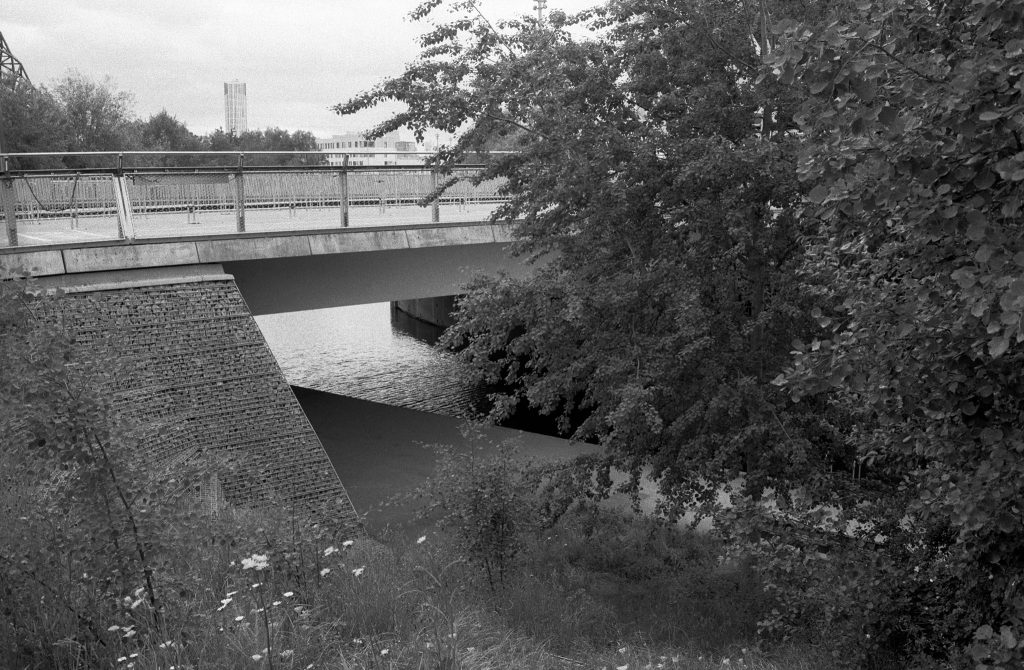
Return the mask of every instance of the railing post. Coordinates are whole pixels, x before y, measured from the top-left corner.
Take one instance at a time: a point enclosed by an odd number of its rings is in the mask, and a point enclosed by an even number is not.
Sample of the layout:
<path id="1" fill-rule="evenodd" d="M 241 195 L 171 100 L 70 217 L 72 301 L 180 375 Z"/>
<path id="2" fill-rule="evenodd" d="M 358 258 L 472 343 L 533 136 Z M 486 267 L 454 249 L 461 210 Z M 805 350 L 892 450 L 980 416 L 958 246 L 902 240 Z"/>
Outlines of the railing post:
<path id="1" fill-rule="evenodd" d="M 4 174 L 0 188 L 0 197 L 3 201 L 4 216 L 6 221 L 6 229 L 8 245 L 14 247 L 19 246 L 16 212 L 16 193 L 14 187 L 14 180 L 9 174 L 6 169 L 6 158 Z"/>
<path id="2" fill-rule="evenodd" d="M 435 195 L 432 205 L 431 214 L 431 220 L 434 224 L 439 222 L 439 197 L 436 193 L 439 185 L 439 175 L 437 170 L 434 168 L 431 172 L 432 182 L 432 191 Z"/>
<path id="3" fill-rule="evenodd" d="M 245 203 L 244 180 L 243 170 L 244 154 L 239 153 L 238 162 L 238 169 L 235 176 L 235 202 L 234 202 L 236 218 L 236 228 L 237 232 L 245 232 Z"/>
<path id="4" fill-rule="evenodd" d="M 119 171 L 114 177 L 115 195 L 115 200 L 117 209 L 120 239 L 134 240 L 136 235 L 134 227 L 133 212 L 126 180 L 123 174 Z"/>
<path id="5" fill-rule="evenodd" d="M 348 170 L 349 156 L 345 154 L 342 160 L 342 169 L 337 173 L 338 177 L 340 212 L 340 217 L 341 227 L 346 228 L 349 226 L 349 193 Z"/>

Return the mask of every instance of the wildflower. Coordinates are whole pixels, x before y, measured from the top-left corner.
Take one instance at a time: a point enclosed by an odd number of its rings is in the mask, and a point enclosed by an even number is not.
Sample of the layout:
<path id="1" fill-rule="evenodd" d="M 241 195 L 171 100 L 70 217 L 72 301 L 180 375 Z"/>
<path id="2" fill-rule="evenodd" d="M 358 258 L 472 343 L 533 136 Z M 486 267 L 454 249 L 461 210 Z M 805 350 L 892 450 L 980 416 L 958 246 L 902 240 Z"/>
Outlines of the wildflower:
<path id="1" fill-rule="evenodd" d="M 326 568 L 321 569 L 320 572 L 320 576 L 323 577 L 327 575 L 331 570 L 330 568 Z"/>
<path id="2" fill-rule="evenodd" d="M 475 647 L 471 646 L 466 648 L 466 651 L 471 653 L 476 651 Z"/>
<path id="3" fill-rule="evenodd" d="M 255 661 L 259 661 L 263 658 L 261 654 L 254 654 L 250 657 Z"/>
<path id="4" fill-rule="evenodd" d="M 336 547 L 332 546 L 330 546 L 324 550 L 324 556 L 326 557 L 331 555 L 337 552 L 338 551 Z"/>
<path id="5" fill-rule="evenodd" d="M 365 566 L 362 566 L 362 567 L 355 569 L 352 570 L 353 575 L 357 577 L 361 576 L 365 570 Z"/>
<path id="6" fill-rule="evenodd" d="M 137 658 L 139 654 L 137 653 L 133 653 L 129 655 L 130 660 L 132 658 Z"/>
<path id="7" fill-rule="evenodd" d="M 245 617 L 242 615 L 240 615 L 235 617 L 235 621 L 242 621 Z"/>
<path id="8" fill-rule="evenodd" d="M 628 670 L 629 667 L 627 663 L 626 665 L 618 666 L 616 666 L 616 670 Z"/>
<path id="9" fill-rule="evenodd" d="M 421 544 L 425 542 L 427 538 L 425 537 L 427 536 L 422 536 L 418 538 L 417 543 L 417 544 Z"/>
<path id="10" fill-rule="evenodd" d="M 627 651 L 627 647 L 623 647 L 618 649 L 618 653 L 623 654 L 625 654 Z"/>
<path id="11" fill-rule="evenodd" d="M 112 625 L 107 629 L 109 632 L 113 632 L 119 630 L 121 626 L 116 625 Z"/>
<path id="12" fill-rule="evenodd" d="M 226 597 L 231 598 L 229 597 L 233 597 L 236 593 L 237 595 L 237 591 L 231 591 L 226 594 Z"/>
<path id="13" fill-rule="evenodd" d="M 230 602 L 234 599 L 230 598 L 223 599 L 219 602 L 221 602 L 221 606 L 217 608 L 217 611 L 221 611 L 225 609 Z"/>
<path id="14" fill-rule="evenodd" d="M 279 653 L 280 657 L 283 659 L 287 659 L 291 657 L 294 653 L 294 651 L 289 649 L 288 650 L 284 650 Z"/>
<path id="15" fill-rule="evenodd" d="M 124 662 L 128 660 L 127 657 L 120 657 L 116 659 L 118 663 Z"/>
<path id="16" fill-rule="evenodd" d="M 354 540 L 347 540 L 342 543 L 342 547 L 344 548 L 348 548 L 354 544 Z"/>
<path id="17" fill-rule="evenodd" d="M 277 606 L 281 604 L 281 601 L 273 601 L 272 604 L 272 606 Z"/>
<path id="18" fill-rule="evenodd" d="M 352 642 L 356 645 L 361 645 L 363 644 L 363 640 L 360 638 L 354 638 Z"/>
<path id="19" fill-rule="evenodd" d="M 380 653 L 381 656 L 385 656 L 389 654 L 389 649 L 385 648 L 381 650 Z"/>
<path id="20" fill-rule="evenodd" d="M 135 609 L 144 602 L 141 598 L 136 600 L 130 605 L 130 609 Z"/>
<path id="21" fill-rule="evenodd" d="M 283 592 L 282 596 L 287 598 L 290 597 L 291 597 L 295 594 L 292 592 L 293 591 Z"/>
<path id="22" fill-rule="evenodd" d="M 135 630 L 126 630 L 126 631 L 123 636 L 125 638 L 130 638 L 137 634 Z"/>
<path id="23" fill-rule="evenodd" d="M 243 558 L 242 561 L 243 569 L 246 570 L 253 569 L 258 571 L 265 569 L 269 566 L 268 555 L 256 554 L 254 553 L 251 557 Z"/>

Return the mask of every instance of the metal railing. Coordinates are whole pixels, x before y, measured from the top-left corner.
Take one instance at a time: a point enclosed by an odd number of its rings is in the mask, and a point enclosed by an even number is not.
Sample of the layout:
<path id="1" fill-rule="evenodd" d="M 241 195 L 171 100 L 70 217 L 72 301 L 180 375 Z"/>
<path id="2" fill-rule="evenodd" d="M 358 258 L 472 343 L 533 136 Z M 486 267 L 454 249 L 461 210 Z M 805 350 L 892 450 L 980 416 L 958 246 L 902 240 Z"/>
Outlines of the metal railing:
<path id="1" fill-rule="evenodd" d="M 429 222 L 440 222 L 443 209 L 447 221 L 487 220 L 496 204 L 504 201 L 499 180 L 474 183 L 483 165 L 461 165 L 444 173 L 421 164 L 389 165 L 358 165 L 345 154 L 339 164 L 323 164 L 324 152 L 82 152 L 0 154 L 0 190 L 6 235 L 0 235 L 0 247 L 99 241 L 274 231 L 318 230 L 363 225 L 408 225 L 427 222 L 424 210 L 430 208 Z M 314 159 L 320 164 L 300 164 Z M 281 164 L 286 159 L 298 164 Z"/>

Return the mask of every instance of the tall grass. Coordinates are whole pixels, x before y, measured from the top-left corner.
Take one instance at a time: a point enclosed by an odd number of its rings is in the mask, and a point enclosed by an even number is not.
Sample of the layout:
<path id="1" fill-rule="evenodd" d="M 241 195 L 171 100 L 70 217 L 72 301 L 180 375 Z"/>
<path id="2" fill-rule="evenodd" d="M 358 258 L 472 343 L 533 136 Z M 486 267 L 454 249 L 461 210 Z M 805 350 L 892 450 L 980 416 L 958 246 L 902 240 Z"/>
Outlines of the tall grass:
<path id="1" fill-rule="evenodd" d="M 476 566 L 455 555 L 446 536 L 435 532 L 416 541 L 397 536 L 344 538 L 300 526 L 286 512 L 228 512 L 214 518 L 155 574 L 164 609 L 159 630 L 144 598 L 94 589 L 90 597 L 62 603 L 40 583 L 4 576 L 0 584 L 22 596 L 5 602 L 0 631 L 0 667 L 73 669 L 84 668 L 418 668 L 821 668 L 806 655 L 772 662 L 756 651 L 752 642 L 760 599 L 754 577 L 742 566 L 721 564 L 714 542 L 660 524 L 592 511 L 571 513 L 546 534 L 530 539 L 505 583 L 496 589 Z M 86 620 L 102 639 L 89 643 Z"/>

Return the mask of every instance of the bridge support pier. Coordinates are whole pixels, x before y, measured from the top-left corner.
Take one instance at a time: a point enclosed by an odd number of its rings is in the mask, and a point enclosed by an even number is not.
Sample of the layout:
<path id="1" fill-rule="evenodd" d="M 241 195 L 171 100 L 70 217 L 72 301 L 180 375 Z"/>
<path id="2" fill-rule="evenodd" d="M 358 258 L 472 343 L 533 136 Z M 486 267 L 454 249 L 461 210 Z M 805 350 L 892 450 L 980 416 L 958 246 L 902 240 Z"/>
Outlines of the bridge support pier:
<path id="1" fill-rule="evenodd" d="M 436 297 L 394 301 L 393 305 L 399 310 L 416 319 L 443 329 L 451 326 L 454 322 L 452 314 L 455 310 L 457 296 L 450 295 Z"/>
<path id="2" fill-rule="evenodd" d="M 112 390 L 123 413 L 141 424 L 174 426 L 151 447 L 153 460 L 184 458 L 198 450 L 207 450 L 236 462 L 240 475 L 221 484 L 226 502 L 248 505 L 270 498 L 275 505 L 293 505 L 296 509 L 331 514 L 330 521 L 357 529 L 359 522 L 345 489 L 272 354 L 233 279 L 217 264 L 63 275 L 38 279 L 44 288 L 61 288 L 65 293 L 57 299 L 58 316 L 81 348 L 115 356 L 126 364 Z"/>

